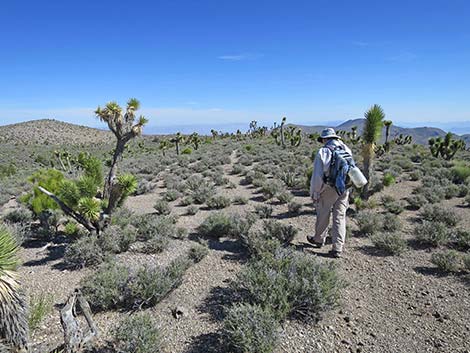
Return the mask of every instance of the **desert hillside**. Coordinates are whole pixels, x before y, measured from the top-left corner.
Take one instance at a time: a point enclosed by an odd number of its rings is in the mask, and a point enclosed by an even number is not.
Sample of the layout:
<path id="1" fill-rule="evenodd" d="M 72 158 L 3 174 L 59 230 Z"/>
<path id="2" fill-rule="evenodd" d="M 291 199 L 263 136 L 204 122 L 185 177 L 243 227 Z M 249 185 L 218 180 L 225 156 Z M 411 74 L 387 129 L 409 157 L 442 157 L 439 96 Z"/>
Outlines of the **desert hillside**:
<path id="1" fill-rule="evenodd" d="M 92 144 L 112 141 L 113 135 L 108 131 L 104 131 L 90 127 L 73 124 L 51 119 L 43 119 L 24 122 L 10 125 L 0 126 L 0 143 L 10 143 L 14 144 L 18 143 L 25 144 L 49 144 L 53 145 L 70 144 Z"/>

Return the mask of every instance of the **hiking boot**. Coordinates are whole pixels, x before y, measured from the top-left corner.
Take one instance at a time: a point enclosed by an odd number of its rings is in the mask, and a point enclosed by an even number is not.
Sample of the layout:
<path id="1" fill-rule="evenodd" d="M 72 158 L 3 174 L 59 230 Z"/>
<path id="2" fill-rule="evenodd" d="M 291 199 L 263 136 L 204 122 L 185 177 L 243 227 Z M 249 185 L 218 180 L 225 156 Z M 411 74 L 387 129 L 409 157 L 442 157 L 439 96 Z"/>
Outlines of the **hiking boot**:
<path id="1" fill-rule="evenodd" d="M 335 258 L 342 258 L 342 252 L 335 250 L 330 250 L 329 253 L 330 257 Z"/>
<path id="2" fill-rule="evenodd" d="M 320 248 L 324 245 L 324 241 L 322 242 L 317 242 L 315 241 L 313 236 L 307 236 L 307 241 L 316 248 Z"/>

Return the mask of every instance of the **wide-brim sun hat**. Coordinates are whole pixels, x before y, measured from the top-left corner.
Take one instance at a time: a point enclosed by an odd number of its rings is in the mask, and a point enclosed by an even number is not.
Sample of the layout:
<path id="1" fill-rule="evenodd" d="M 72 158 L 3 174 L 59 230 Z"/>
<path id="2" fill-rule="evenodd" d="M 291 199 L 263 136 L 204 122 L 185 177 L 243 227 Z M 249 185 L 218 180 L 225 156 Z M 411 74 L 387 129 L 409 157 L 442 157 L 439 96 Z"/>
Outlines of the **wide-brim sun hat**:
<path id="1" fill-rule="evenodd" d="M 327 128 L 323 130 L 322 131 L 320 135 L 317 140 L 319 141 L 317 142 L 322 142 L 322 139 L 328 139 L 330 138 L 341 139 L 341 137 L 337 135 L 336 134 L 335 130 L 332 128 Z"/>

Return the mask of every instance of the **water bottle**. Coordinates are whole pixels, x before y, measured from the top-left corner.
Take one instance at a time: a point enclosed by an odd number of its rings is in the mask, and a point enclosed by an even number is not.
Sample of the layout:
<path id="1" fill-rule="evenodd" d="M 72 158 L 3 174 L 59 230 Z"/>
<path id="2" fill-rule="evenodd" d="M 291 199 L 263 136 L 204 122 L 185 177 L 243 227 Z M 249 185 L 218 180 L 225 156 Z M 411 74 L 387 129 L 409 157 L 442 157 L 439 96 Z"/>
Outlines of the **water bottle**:
<path id="1" fill-rule="evenodd" d="M 355 187 L 360 188 L 367 184 L 368 181 L 359 168 L 355 166 L 351 166 L 348 171 L 348 175 Z"/>

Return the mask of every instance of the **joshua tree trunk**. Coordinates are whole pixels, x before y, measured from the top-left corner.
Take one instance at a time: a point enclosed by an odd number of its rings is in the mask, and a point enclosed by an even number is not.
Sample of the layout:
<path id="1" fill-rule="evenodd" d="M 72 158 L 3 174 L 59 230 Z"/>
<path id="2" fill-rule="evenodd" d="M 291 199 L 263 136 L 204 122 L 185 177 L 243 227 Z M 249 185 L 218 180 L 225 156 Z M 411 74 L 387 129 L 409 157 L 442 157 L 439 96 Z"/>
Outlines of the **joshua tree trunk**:
<path id="1" fill-rule="evenodd" d="M 106 177 L 103 195 L 103 198 L 106 199 L 109 197 L 111 188 L 117 174 L 118 164 L 119 160 L 121 159 L 124 152 L 125 146 L 127 142 L 128 142 L 130 138 L 128 139 L 121 139 L 117 141 L 116 147 L 114 151 L 110 170 L 107 177 Z"/>
<path id="2" fill-rule="evenodd" d="M 365 144 L 363 147 L 363 165 L 364 175 L 366 178 L 368 182 L 367 183 L 364 187 L 362 193 L 362 195 L 364 199 L 368 199 L 369 195 L 370 176 L 371 164 L 374 151 L 374 146 L 371 144 Z"/>
<path id="3" fill-rule="evenodd" d="M 180 153 L 179 145 L 179 141 L 175 141 L 176 151 L 177 155 L 181 154 Z"/>

